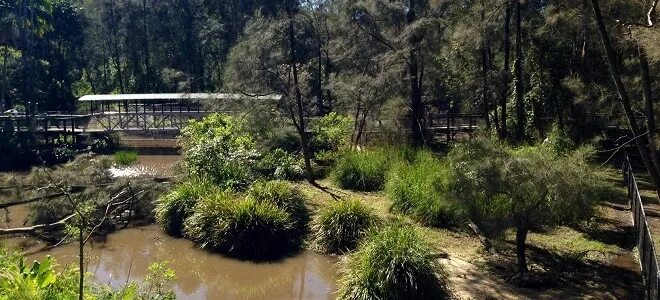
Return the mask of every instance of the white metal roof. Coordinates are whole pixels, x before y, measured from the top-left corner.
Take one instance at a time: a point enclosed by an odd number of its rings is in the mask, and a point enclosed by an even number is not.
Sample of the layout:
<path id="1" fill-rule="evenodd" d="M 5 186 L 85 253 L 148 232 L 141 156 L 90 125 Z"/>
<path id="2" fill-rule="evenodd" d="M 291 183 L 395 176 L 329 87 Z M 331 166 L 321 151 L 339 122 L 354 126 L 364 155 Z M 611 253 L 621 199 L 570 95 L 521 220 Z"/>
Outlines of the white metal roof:
<path id="1" fill-rule="evenodd" d="M 128 101 L 135 100 L 133 101 L 142 100 L 152 101 L 163 100 L 199 100 L 206 99 L 223 100 L 240 99 L 245 98 L 261 100 L 279 100 L 283 96 L 279 95 L 251 96 L 240 94 L 217 93 L 162 93 L 158 94 L 113 94 L 91 95 L 86 95 L 80 98 L 79 101 Z"/>

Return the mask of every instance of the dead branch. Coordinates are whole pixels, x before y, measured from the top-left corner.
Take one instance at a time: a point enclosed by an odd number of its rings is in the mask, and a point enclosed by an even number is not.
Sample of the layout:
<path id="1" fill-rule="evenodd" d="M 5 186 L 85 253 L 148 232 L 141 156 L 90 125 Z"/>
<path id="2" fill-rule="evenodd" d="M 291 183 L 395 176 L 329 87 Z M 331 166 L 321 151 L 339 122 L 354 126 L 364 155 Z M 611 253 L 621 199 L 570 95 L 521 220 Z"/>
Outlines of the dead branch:
<path id="1" fill-rule="evenodd" d="M 43 200 L 48 200 L 66 195 L 62 192 L 58 192 L 58 193 L 47 195 L 36 197 L 30 199 L 13 201 L 0 204 L 0 209 L 4 209 L 9 207 L 37 202 Z"/>
<path id="2" fill-rule="evenodd" d="M 68 220 L 69 220 L 75 216 L 75 214 L 72 214 L 56 222 L 48 224 L 43 224 L 26 227 L 6 229 L 0 229 L 0 236 L 4 235 L 27 234 L 31 234 L 40 231 L 55 229 L 63 228 Z"/>

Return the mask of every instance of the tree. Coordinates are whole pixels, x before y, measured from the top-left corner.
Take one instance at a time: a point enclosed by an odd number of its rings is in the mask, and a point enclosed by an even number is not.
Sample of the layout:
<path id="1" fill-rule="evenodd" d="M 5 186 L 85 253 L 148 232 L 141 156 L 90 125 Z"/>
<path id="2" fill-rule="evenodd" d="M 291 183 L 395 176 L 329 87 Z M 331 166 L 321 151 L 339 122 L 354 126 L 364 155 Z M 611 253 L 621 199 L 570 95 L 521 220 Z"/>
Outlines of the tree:
<path id="1" fill-rule="evenodd" d="M 449 156 L 452 170 L 452 195 L 462 209 L 465 217 L 473 221 L 489 237 L 502 237 L 508 228 L 514 228 L 516 233 L 515 239 L 518 273 L 524 276 L 528 271 L 526 255 L 526 242 L 528 233 L 533 230 L 548 229 L 561 225 L 573 225 L 589 219 L 596 211 L 596 205 L 603 195 L 605 188 L 605 176 L 603 171 L 589 165 L 588 160 L 593 150 L 584 148 L 565 154 L 559 154 L 546 145 L 511 148 L 497 141 L 482 138 L 473 140 L 454 149 Z"/>

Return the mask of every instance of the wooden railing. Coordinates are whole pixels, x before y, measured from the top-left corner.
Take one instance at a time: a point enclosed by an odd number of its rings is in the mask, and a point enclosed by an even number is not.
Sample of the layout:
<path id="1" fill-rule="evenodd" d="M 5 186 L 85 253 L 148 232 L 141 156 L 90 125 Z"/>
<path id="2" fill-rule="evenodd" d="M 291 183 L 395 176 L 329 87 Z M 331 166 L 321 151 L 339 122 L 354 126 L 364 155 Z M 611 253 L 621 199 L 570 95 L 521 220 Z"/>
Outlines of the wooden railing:
<path id="1" fill-rule="evenodd" d="M 646 217 L 638 186 L 628 155 L 626 153 L 622 169 L 624 180 L 626 183 L 628 191 L 628 199 L 630 204 L 633 223 L 637 237 L 637 246 L 639 253 L 639 260 L 645 287 L 645 299 L 659 299 L 660 294 L 658 290 L 660 286 L 659 282 L 658 263 L 654 243 Z"/>

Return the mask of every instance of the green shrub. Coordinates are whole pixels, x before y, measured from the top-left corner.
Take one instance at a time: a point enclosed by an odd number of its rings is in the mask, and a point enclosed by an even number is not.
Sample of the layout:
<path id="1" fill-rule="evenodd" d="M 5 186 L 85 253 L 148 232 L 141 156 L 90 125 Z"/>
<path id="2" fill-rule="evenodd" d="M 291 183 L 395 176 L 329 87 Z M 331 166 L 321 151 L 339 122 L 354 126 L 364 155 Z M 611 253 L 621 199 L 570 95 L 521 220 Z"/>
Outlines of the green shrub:
<path id="1" fill-rule="evenodd" d="M 192 121 L 181 132 L 180 142 L 183 148 L 183 162 L 191 175 L 199 177 L 207 177 L 213 180 L 216 184 L 226 187 L 241 189 L 247 187 L 255 176 L 254 167 L 259 154 L 256 150 L 253 138 L 248 132 L 244 122 L 223 114 L 212 114 L 199 121 Z"/>
<path id="2" fill-rule="evenodd" d="M 255 168 L 259 174 L 267 178 L 297 180 L 305 178 L 304 167 L 300 162 L 300 160 L 295 156 L 280 149 L 277 149 L 267 152 L 258 160 Z"/>
<path id="3" fill-rule="evenodd" d="M 363 151 L 362 152 L 350 151 L 345 152 L 339 160 L 332 174 L 333 180 L 342 188 L 363 191 L 373 191 L 383 189 L 386 174 L 390 165 L 390 160 L 386 151 L 381 150 Z"/>
<path id="4" fill-rule="evenodd" d="M 324 252 L 336 253 L 353 250 L 366 233 L 377 221 L 377 216 L 358 199 L 350 199 L 333 202 L 325 207 L 321 208 L 316 219 L 314 220 L 313 229 L 315 242 Z"/>
<path id="5" fill-rule="evenodd" d="M 350 142 L 349 139 L 352 128 L 351 127 L 352 122 L 350 118 L 346 116 L 332 112 L 322 117 L 311 121 L 309 127 L 312 133 L 312 137 L 310 141 L 310 147 L 313 152 L 326 151 L 336 151 L 346 146 Z"/>
<path id="6" fill-rule="evenodd" d="M 607 186 L 606 170 L 590 165 L 589 158 L 593 153 L 593 149 L 583 147 L 573 151 L 567 150 L 563 153 L 558 153 L 552 145 L 544 145 L 526 146 L 514 148 L 486 138 L 478 138 L 458 146 L 449 154 L 452 176 L 451 191 L 464 214 L 476 223 L 485 234 L 495 237 L 502 237 L 507 229 L 515 229 L 517 236 L 518 271 L 523 274 L 527 272 L 525 253 L 525 239 L 529 231 L 546 230 L 561 225 L 576 225 L 593 217 L 597 210 L 597 203 L 611 191 Z"/>
<path id="7" fill-rule="evenodd" d="M 195 205 L 201 197 L 218 192 L 218 188 L 206 180 L 190 180 L 177 185 L 171 192 L 157 200 L 156 209 L 156 219 L 167 233 L 174 236 L 181 236 L 184 222 L 191 214 Z"/>
<path id="8" fill-rule="evenodd" d="M 271 203 L 287 212 L 296 223 L 296 228 L 301 231 L 305 231 L 309 218 L 309 214 L 305 205 L 306 199 L 305 195 L 297 188 L 285 181 L 258 181 L 253 184 L 247 193 L 247 198 L 253 199 L 259 202 Z"/>
<path id="9" fill-rule="evenodd" d="M 416 159 L 411 163 L 403 161 L 393 166 L 388 175 L 386 186 L 387 193 L 392 201 L 391 210 L 405 214 L 426 225 L 435 226 L 448 226 L 453 224 L 457 218 L 455 210 L 449 198 L 448 188 L 449 172 L 447 166 L 428 151 L 418 152 Z"/>
<path id="10" fill-rule="evenodd" d="M 138 155 L 137 152 L 133 151 L 129 151 L 121 150 L 123 151 L 118 151 L 114 153 L 114 160 L 116 164 L 123 166 L 127 166 L 132 165 L 136 163 L 138 159 Z"/>
<path id="11" fill-rule="evenodd" d="M 294 250 L 300 246 L 301 236 L 296 220 L 284 209 L 277 206 L 272 202 L 256 200 L 252 198 L 244 199 L 238 199 L 232 191 L 225 191 L 202 198 L 195 208 L 192 216 L 186 221 L 185 230 L 186 235 L 201 247 L 215 251 L 234 257 L 257 260 L 278 258 Z"/>
<path id="12" fill-rule="evenodd" d="M 413 227 L 400 224 L 396 224 L 373 233 L 360 245 L 357 251 L 348 255 L 341 265 L 339 284 L 338 299 L 448 299 L 444 272 L 435 257 L 431 248 Z"/>

